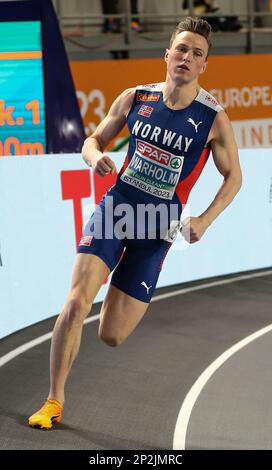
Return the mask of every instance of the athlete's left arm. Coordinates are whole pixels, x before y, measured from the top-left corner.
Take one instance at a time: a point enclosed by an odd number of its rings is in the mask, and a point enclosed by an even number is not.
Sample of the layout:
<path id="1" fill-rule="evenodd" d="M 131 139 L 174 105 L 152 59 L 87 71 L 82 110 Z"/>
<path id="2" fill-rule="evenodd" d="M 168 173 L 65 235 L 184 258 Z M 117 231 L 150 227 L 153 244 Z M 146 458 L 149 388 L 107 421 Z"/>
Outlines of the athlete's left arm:
<path id="1" fill-rule="evenodd" d="M 218 170 L 224 178 L 223 183 L 209 207 L 198 217 L 191 217 L 187 219 L 183 225 L 182 232 L 186 240 L 194 243 L 200 239 L 208 227 L 231 202 L 241 187 L 242 181 L 242 176 L 239 162 L 238 151 L 234 136 L 233 130 L 230 122 L 225 112 L 220 110 L 215 118 L 210 135 L 210 143 L 215 164 Z"/>

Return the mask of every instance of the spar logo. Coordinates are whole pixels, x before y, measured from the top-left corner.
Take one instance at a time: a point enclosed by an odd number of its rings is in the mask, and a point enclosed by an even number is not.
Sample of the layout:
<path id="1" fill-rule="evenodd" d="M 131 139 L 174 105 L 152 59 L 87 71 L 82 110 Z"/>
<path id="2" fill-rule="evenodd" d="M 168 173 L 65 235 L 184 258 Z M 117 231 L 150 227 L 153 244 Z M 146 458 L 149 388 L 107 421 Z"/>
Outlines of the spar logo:
<path id="1" fill-rule="evenodd" d="M 136 140 L 136 149 L 141 155 L 159 163 L 163 165 L 168 166 L 172 155 L 171 153 L 161 149 L 155 146 L 145 142 L 138 140 Z"/>
<path id="2" fill-rule="evenodd" d="M 141 155 L 159 163 L 166 166 L 170 166 L 172 169 L 177 170 L 182 166 L 183 158 L 174 155 L 167 151 L 161 149 L 155 146 L 140 140 L 136 140 L 136 151 L 141 154 Z"/>
<path id="3" fill-rule="evenodd" d="M 181 167 L 182 161 L 180 157 L 173 157 L 170 162 L 170 166 L 174 169 L 179 169 Z"/>

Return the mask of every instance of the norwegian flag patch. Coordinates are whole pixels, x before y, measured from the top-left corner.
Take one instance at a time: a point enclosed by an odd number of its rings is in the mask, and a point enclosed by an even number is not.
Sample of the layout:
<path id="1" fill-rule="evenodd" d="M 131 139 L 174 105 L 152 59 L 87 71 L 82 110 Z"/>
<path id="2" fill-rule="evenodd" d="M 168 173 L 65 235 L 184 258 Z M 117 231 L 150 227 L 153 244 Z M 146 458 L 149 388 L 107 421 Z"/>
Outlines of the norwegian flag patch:
<path id="1" fill-rule="evenodd" d="M 83 236 L 80 241 L 79 245 L 82 246 L 89 246 L 91 245 L 92 237 L 93 236 Z"/>
<path id="2" fill-rule="evenodd" d="M 154 108 L 150 106 L 144 105 L 142 105 L 138 112 L 138 114 L 146 117 L 150 117 L 151 114 Z"/>

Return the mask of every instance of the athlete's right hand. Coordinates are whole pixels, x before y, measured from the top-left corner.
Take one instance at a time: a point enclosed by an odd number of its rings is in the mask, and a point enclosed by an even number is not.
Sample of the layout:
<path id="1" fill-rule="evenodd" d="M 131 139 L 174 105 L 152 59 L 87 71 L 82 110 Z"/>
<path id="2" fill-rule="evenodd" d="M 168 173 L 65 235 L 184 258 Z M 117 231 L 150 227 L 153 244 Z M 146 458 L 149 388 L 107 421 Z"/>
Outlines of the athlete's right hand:
<path id="1" fill-rule="evenodd" d="M 102 156 L 98 158 L 93 162 L 92 167 L 94 172 L 103 177 L 110 173 L 112 174 L 116 172 L 117 171 L 114 163 L 112 159 L 106 155 L 102 155 Z"/>

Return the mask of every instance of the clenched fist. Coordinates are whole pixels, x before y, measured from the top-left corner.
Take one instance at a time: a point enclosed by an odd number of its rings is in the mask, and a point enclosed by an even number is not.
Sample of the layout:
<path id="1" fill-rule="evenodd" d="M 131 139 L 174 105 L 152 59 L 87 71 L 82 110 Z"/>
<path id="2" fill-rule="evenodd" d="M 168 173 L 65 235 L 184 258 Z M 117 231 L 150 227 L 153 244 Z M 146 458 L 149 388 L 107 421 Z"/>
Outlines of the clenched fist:
<path id="1" fill-rule="evenodd" d="M 112 174 L 117 171 L 115 165 L 112 159 L 106 155 L 102 155 L 104 156 L 98 158 L 92 166 L 94 172 L 103 177 L 110 173 Z"/>
<path id="2" fill-rule="evenodd" d="M 189 243 L 194 243 L 200 240 L 207 228 L 207 227 L 202 220 L 198 217 L 188 217 L 183 221 L 181 229 L 181 233 L 185 240 Z"/>

